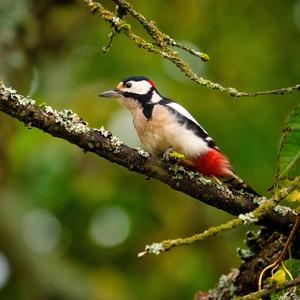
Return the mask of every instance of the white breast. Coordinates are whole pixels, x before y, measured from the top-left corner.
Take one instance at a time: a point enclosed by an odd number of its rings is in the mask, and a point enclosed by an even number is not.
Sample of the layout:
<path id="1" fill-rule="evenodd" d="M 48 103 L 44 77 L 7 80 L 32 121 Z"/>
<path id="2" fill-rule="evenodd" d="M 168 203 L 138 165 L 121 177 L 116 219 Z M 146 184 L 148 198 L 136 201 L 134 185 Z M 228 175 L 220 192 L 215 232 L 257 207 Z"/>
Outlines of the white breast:
<path id="1" fill-rule="evenodd" d="M 158 155 L 166 151 L 167 149 L 172 148 L 176 151 L 183 154 L 188 157 L 194 157 L 199 155 L 208 151 L 209 149 L 205 141 L 199 137 L 192 131 L 187 129 L 186 126 L 179 124 L 176 120 L 175 116 L 165 107 L 159 104 L 154 106 L 152 114 L 152 117 L 149 121 L 144 115 L 141 108 L 137 102 L 123 103 L 130 111 L 132 115 L 135 128 L 144 147 L 147 151 L 155 155 Z"/>

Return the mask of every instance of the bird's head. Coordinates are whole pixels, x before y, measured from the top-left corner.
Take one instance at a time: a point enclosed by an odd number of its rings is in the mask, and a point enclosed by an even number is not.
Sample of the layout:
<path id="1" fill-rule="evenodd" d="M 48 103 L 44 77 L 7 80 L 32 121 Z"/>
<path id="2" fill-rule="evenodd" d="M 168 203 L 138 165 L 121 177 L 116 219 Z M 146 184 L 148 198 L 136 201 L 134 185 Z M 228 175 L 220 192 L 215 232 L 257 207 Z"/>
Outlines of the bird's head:
<path id="1" fill-rule="evenodd" d="M 115 98 L 119 98 L 123 103 L 127 101 L 132 100 L 139 102 L 140 104 L 149 103 L 153 102 L 153 103 L 157 102 L 160 97 L 153 82 L 149 79 L 145 77 L 141 76 L 135 76 L 129 77 L 124 79 L 119 83 L 115 89 L 104 92 L 98 95 L 101 97 Z"/>

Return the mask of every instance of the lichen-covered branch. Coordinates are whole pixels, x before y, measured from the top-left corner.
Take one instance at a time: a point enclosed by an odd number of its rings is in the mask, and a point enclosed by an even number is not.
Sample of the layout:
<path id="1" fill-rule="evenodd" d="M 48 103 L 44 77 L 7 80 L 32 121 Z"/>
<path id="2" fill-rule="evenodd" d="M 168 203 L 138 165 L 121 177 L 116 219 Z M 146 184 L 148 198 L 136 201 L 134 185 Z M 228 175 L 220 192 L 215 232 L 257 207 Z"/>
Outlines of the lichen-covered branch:
<path id="1" fill-rule="evenodd" d="M 5 86 L 0 80 L 0 111 L 20 120 L 31 127 L 36 127 L 56 137 L 61 138 L 75 144 L 86 151 L 90 151 L 100 156 L 125 167 L 128 169 L 158 180 L 168 185 L 174 189 L 182 192 L 194 198 L 235 215 L 245 214 L 255 209 L 261 200 L 253 195 L 236 191 L 230 190 L 223 185 L 220 185 L 213 181 L 183 167 L 176 164 L 168 164 L 151 156 L 143 151 L 131 148 L 122 143 L 119 139 L 106 130 L 90 128 L 87 123 L 76 114 L 69 110 L 57 111 L 48 106 L 38 106 L 34 100 L 21 96 L 14 90 Z M 259 224 L 267 226 L 287 235 L 292 227 L 296 219 L 296 213 L 289 209 L 278 205 L 274 210 L 259 220 Z"/>
<path id="2" fill-rule="evenodd" d="M 225 231 L 227 231 L 237 227 L 238 226 L 243 224 L 242 219 L 236 218 L 224 224 L 209 228 L 203 232 L 186 238 L 179 238 L 171 240 L 166 240 L 158 243 L 154 243 L 146 246 L 144 251 L 139 253 L 137 257 L 141 257 L 147 254 L 153 254 L 158 255 L 163 252 L 168 251 L 175 247 L 187 245 L 207 239 Z"/>
<path id="3" fill-rule="evenodd" d="M 211 227 L 206 230 L 205 231 L 186 238 L 179 238 L 171 240 L 166 240 L 158 243 L 156 242 L 146 246 L 144 251 L 139 253 L 138 258 L 147 254 L 153 254 L 158 255 L 163 252 L 168 251 L 175 247 L 192 244 L 214 236 L 225 231 L 227 231 L 237 227 L 243 224 L 248 225 L 254 223 L 258 223 L 259 219 L 260 220 L 273 209 L 277 206 L 279 202 L 283 200 L 294 190 L 299 188 L 300 182 L 300 178 L 296 178 L 292 184 L 282 189 L 271 198 L 272 199 L 261 198 L 259 206 L 251 212 L 244 214 L 240 214 L 238 218 L 233 219 L 226 223 L 217 226 Z M 297 229 L 300 220 L 298 215 L 296 220 L 295 227 L 293 227 L 293 237 L 288 238 L 292 240 Z M 284 250 L 281 255 L 281 260 L 283 260 L 287 249 Z"/>
<path id="4" fill-rule="evenodd" d="M 287 289 L 297 286 L 300 286 L 300 277 L 295 278 L 295 279 L 271 286 L 269 286 L 262 290 L 255 292 L 252 293 L 245 296 L 236 298 L 236 300 L 256 300 L 263 299 L 267 296 L 272 294 L 273 293 L 286 290 Z M 282 299 L 296 299 L 297 296 L 295 295 L 294 297 L 286 298 L 283 297 Z"/>
<path id="5" fill-rule="evenodd" d="M 136 11 L 130 3 L 124 0 L 112 0 L 118 7 L 122 8 L 122 11 L 130 13 L 146 30 L 153 40 L 153 43 L 148 42 L 138 35 L 133 32 L 129 23 L 125 22 L 123 16 L 121 17 L 117 14 L 105 9 L 100 2 L 98 2 L 91 0 L 84 0 L 84 2 L 88 4 L 92 13 L 97 13 L 112 26 L 113 30 L 110 34 L 108 46 L 104 47 L 105 52 L 110 48 L 113 37 L 119 32 L 123 33 L 139 47 L 144 49 L 149 52 L 160 55 L 173 63 L 190 79 L 196 83 L 211 89 L 215 89 L 228 94 L 233 97 L 254 97 L 262 95 L 271 95 L 269 94 L 280 95 L 300 91 L 300 84 L 284 88 L 254 92 L 243 92 L 231 87 L 225 87 L 218 83 L 213 82 L 197 75 L 172 47 L 180 48 L 198 57 L 203 61 L 207 61 L 209 58 L 207 54 L 196 51 L 178 43 L 173 39 L 159 29 L 154 22 L 146 19 L 143 15 Z"/>
<path id="6" fill-rule="evenodd" d="M 257 233 L 252 231 L 247 232 L 245 241 L 248 248 L 246 249 L 238 249 L 238 253 L 243 261 L 239 268 L 232 270 L 229 274 L 221 276 L 216 287 L 206 292 L 200 291 L 196 293 L 194 300 L 229 300 L 236 299 L 240 296 L 241 297 L 250 296 L 255 295 L 258 288 L 258 277 L 262 269 L 277 258 L 283 247 L 286 241 L 286 238 L 278 233 L 268 229 L 264 228 Z M 292 249 L 294 257 L 300 258 L 300 251 L 299 244 L 294 244 Z M 262 295 L 265 295 L 271 291 L 268 287 L 262 291 Z M 260 297 L 254 298 L 251 299 L 261 299 Z"/>

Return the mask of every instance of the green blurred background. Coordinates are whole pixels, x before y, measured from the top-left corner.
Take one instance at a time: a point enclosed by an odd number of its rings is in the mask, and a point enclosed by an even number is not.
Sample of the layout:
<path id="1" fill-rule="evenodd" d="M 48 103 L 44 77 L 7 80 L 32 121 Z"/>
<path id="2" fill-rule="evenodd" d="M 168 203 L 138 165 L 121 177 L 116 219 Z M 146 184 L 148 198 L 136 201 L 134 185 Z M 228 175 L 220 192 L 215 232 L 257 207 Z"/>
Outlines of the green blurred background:
<path id="1" fill-rule="evenodd" d="M 235 248 L 243 246 L 243 235 L 246 229 L 241 228 L 204 242 L 156 256 L 137 258 L 137 253 L 143 250 L 145 244 L 163 239 L 187 236 L 230 219 L 228 214 L 203 204 L 158 182 L 133 173 L 59 139 L 54 138 L 36 129 L 28 129 L 22 124 L 0 112 L 0 299 L 126 299 L 192 299 L 195 292 L 213 287 L 219 276 L 240 264 Z M 265 194 L 273 179 L 277 149 L 284 120 L 299 101 L 299 94 L 253 98 L 235 99 L 219 92 L 206 89 L 187 80 L 171 63 L 138 48 L 123 35 L 117 36 L 109 53 L 103 55 L 101 48 L 107 43 L 108 25 L 97 16 L 92 16 L 83 1 L 61 0 L 0 0 L 0 79 L 25 95 L 29 94 L 40 103 L 46 103 L 57 109 L 72 109 L 89 122 L 90 126 L 98 128 L 103 125 L 132 147 L 140 145 L 128 114 L 114 101 L 98 99 L 97 94 L 115 86 L 124 77 L 135 75 L 149 76 L 162 94 L 179 101 L 199 120 L 230 159 L 238 174 L 259 192 Z M 300 57 L 300 1 L 258 1 L 210 0 L 140 1 L 134 0 L 134 7 L 148 18 L 155 20 L 160 28 L 177 40 L 209 54 L 211 59 L 207 64 L 186 54 L 182 55 L 200 76 L 243 91 L 251 91 L 283 87 L 299 83 Z M 145 34 L 137 23 L 129 18 L 138 33 Z M 106 8 L 114 9 L 111 0 L 102 1 Z"/>

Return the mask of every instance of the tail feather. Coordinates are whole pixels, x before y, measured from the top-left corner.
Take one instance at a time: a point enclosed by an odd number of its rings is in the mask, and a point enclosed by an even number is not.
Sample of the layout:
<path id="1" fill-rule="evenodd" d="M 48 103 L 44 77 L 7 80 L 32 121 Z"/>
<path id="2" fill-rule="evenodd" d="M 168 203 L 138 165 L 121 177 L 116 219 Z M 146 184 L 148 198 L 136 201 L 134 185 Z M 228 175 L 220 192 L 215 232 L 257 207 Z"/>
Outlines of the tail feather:
<path id="1" fill-rule="evenodd" d="M 226 186 L 228 186 L 233 189 L 238 191 L 242 191 L 246 192 L 259 196 L 259 194 L 247 184 L 239 177 L 233 172 L 231 176 L 230 176 L 219 178 Z"/>

